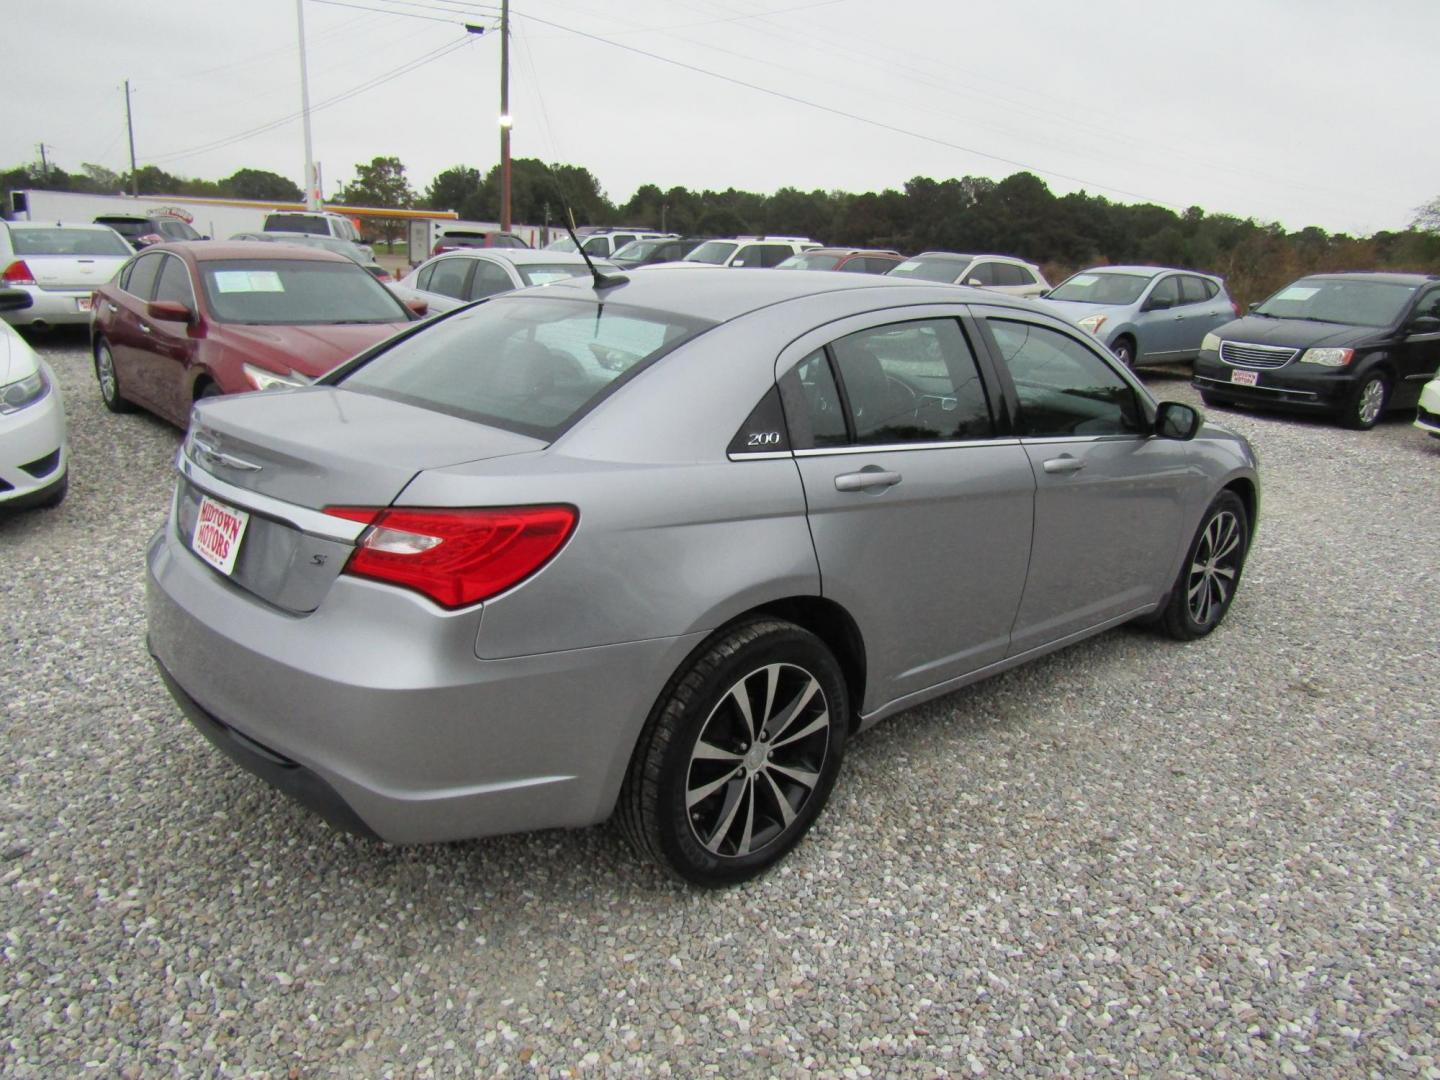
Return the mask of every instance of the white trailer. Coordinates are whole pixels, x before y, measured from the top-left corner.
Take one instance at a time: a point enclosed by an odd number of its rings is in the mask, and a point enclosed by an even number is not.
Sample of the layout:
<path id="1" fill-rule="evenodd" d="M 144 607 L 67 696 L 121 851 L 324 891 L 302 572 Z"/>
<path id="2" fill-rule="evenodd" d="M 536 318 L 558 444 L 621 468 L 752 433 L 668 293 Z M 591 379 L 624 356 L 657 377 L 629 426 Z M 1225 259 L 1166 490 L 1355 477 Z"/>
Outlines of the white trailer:
<path id="1" fill-rule="evenodd" d="M 439 220 L 433 219 L 411 220 L 409 224 L 407 251 L 407 257 L 411 266 L 417 265 L 432 255 L 436 246 L 446 235 L 455 235 L 473 240 L 501 232 L 500 224 L 495 222 L 465 221 L 457 219 Z M 509 233 L 522 239 L 532 248 L 544 247 L 543 229 L 538 226 L 513 224 Z"/>
<path id="2" fill-rule="evenodd" d="M 210 238 L 225 239 L 237 233 L 262 231 L 266 215 L 275 210 L 305 210 L 303 204 L 294 202 L 167 196 L 102 195 L 26 189 L 9 191 L 5 207 L 6 216 L 13 220 L 88 223 L 101 216 L 133 214 L 167 213 L 185 220 L 201 234 Z M 453 211 L 405 210 L 327 204 L 324 208 L 362 222 L 367 218 L 406 218 L 417 224 L 453 222 L 457 217 Z"/>

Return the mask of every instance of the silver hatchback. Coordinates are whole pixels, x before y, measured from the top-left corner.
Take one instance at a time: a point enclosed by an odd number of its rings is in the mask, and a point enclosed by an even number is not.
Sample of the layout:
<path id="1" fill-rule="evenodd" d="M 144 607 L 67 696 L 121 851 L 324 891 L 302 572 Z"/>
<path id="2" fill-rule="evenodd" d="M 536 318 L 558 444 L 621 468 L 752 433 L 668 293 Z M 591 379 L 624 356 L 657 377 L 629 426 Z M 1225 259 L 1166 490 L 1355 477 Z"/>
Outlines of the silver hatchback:
<path id="1" fill-rule="evenodd" d="M 904 709 L 1132 619 L 1149 618 L 1180 639 L 1209 634 L 1233 601 L 1256 519 L 1259 481 L 1249 444 L 1180 403 L 1160 404 L 1090 336 L 1028 304 L 974 290 L 858 275 L 653 268 L 600 290 L 579 279 L 503 295 L 420 325 L 306 388 L 201 402 L 181 454 L 172 516 L 148 549 L 149 645 L 177 701 L 218 748 L 342 826 L 397 842 L 434 841 L 618 819 L 637 849 L 692 883 L 723 884 L 755 875 L 784 855 L 812 825 L 836 781 L 848 735 Z"/>

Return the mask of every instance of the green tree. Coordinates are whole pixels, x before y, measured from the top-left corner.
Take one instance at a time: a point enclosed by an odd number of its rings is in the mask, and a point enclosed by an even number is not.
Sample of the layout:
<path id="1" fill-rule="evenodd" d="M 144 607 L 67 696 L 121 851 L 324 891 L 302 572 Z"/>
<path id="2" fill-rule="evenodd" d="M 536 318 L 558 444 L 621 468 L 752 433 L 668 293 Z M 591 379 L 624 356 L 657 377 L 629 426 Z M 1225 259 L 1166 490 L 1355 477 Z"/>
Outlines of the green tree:
<path id="1" fill-rule="evenodd" d="M 457 165 L 443 171 L 435 176 L 421 200 L 423 206 L 430 209 L 456 211 L 463 217 L 469 216 L 464 208 L 469 204 L 476 205 L 471 202 L 481 196 L 484 182 L 478 170 L 469 166 Z"/>
<path id="2" fill-rule="evenodd" d="M 355 167 L 356 176 L 349 184 L 343 185 L 337 194 L 337 201 L 358 206 L 401 209 L 413 207 L 416 196 L 406 177 L 404 164 L 396 157 L 374 157 L 370 163 L 357 163 Z M 376 218 L 367 220 L 368 228 L 377 231 L 387 244 L 392 244 L 403 228 L 403 218 Z"/>
<path id="3" fill-rule="evenodd" d="M 305 197 L 302 189 L 290 179 L 270 171 L 250 168 L 243 168 L 217 183 L 218 191 L 223 195 L 235 198 L 259 200 L 300 201 Z"/>

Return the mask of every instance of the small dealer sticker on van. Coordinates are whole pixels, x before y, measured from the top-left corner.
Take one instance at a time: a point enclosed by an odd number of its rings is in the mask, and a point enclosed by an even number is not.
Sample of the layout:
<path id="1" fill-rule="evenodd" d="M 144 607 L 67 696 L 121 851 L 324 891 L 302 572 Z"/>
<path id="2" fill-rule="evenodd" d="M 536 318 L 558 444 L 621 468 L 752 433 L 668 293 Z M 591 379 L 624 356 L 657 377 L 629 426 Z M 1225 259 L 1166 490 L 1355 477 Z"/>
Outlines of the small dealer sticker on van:
<path id="1" fill-rule="evenodd" d="M 198 511 L 191 547 L 203 560 L 228 577 L 232 574 L 242 538 L 248 523 L 248 513 L 227 507 L 207 496 L 202 496 Z"/>

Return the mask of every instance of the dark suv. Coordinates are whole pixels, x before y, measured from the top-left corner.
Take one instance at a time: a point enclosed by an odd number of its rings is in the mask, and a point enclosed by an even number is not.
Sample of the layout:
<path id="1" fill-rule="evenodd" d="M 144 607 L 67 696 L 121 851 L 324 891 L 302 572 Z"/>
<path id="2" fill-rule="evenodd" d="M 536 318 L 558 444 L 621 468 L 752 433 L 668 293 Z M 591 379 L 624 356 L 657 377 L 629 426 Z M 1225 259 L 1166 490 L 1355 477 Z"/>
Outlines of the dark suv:
<path id="1" fill-rule="evenodd" d="M 205 239 L 191 225 L 177 216 L 159 213 L 144 215 L 135 214 L 113 215 L 104 215 L 94 218 L 94 223 L 108 226 L 114 229 L 137 250 L 159 242 Z"/>
<path id="2" fill-rule="evenodd" d="M 1433 275 L 1364 272 L 1313 275 L 1298 280 L 1205 337 L 1193 369 L 1193 383 L 1207 404 L 1235 403 L 1331 413 L 1345 426 L 1368 430 L 1390 409 L 1415 409 L 1423 384 L 1440 369 L 1440 279 Z"/>

